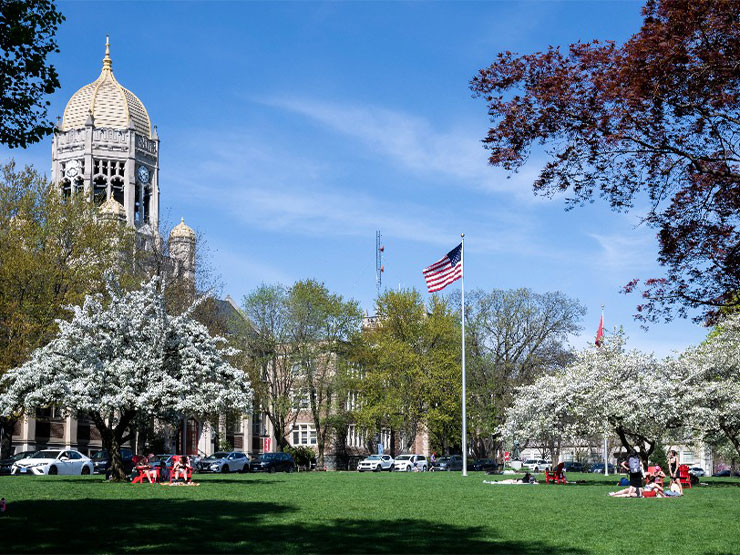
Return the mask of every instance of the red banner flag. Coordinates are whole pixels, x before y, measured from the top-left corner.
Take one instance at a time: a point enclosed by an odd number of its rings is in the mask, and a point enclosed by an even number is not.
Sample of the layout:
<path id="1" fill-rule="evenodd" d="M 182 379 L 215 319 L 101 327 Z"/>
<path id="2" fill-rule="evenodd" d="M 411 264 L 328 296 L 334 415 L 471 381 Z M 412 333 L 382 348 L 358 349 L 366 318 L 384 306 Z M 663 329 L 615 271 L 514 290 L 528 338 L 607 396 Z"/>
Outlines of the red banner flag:
<path id="1" fill-rule="evenodd" d="M 603 338 L 603 313 L 602 313 L 595 340 L 595 344 L 597 347 L 601 347 Z"/>

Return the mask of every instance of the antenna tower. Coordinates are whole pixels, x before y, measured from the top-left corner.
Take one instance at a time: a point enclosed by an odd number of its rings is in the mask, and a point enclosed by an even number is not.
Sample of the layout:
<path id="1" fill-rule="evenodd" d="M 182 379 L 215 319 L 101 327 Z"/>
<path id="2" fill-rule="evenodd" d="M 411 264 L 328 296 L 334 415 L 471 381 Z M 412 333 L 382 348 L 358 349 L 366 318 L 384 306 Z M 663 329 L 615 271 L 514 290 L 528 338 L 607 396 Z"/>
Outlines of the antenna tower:
<path id="1" fill-rule="evenodd" d="M 376 232 L 376 289 L 379 296 L 381 290 L 382 284 L 382 275 L 384 271 L 383 261 L 384 247 L 381 243 L 381 233 L 378 229 Z"/>

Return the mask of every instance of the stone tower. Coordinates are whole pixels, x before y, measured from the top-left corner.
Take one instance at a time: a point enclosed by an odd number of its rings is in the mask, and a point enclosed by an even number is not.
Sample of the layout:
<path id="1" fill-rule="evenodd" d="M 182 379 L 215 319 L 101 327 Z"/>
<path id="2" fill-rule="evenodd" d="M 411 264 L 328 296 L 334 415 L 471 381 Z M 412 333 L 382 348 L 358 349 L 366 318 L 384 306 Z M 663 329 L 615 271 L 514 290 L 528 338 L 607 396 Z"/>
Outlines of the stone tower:
<path id="1" fill-rule="evenodd" d="M 184 219 L 181 218 L 181 222 L 171 230 L 168 241 L 169 249 L 169 255 L 174 265 L 174 272 L 175 276 L 183 278 L 194 285 L 195 281 L 195 255 L 196 235 L 194 231 L 184 223 Z"/>
<path id="2" fill-rule="evenodd" d="M 52 180 L 66 195 L 83 194 L 100 205 L 108 203 L 107 210 L 111 210 L 110 201 L 122 205 L 126 223 L 138 229 L 146 225 L 156 232 L 159 224 L 159 185 L 158 181 L 159 163 L 159 140 L 156 127 L 152 128 L 148 113 L 142 102 L 130 91 L 119 84 L 113 73 L 108 38 L 101 74 L 95 81 L 79 89 L 69 100 L 54 135 L 52 145 Z"/>

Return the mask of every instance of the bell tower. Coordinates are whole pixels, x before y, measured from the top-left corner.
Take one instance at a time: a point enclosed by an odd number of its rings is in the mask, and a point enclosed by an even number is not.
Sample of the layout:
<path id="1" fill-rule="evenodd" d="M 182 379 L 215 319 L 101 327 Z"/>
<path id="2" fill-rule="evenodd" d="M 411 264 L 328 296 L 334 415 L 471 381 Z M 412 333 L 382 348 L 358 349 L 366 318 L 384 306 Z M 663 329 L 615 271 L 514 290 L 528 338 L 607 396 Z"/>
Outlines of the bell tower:
<path id="1" fill-rule="evenodd" d="M 113 73 L 109 41 L 107 37 L 101 75 L 93 82 L 79 89 L 67 103 L 62 120 L 58 124 L 52 140 L 52 180 L 64 195 L 84 195 L 99 205 L 117 203 L 121 205 L 121 210 L 127 224 L 145 232 L 158 233 L 159 223 L 159 141 L 156 126 L 152 127 L 147 110 L 136 95 L 118 83 Z"/>

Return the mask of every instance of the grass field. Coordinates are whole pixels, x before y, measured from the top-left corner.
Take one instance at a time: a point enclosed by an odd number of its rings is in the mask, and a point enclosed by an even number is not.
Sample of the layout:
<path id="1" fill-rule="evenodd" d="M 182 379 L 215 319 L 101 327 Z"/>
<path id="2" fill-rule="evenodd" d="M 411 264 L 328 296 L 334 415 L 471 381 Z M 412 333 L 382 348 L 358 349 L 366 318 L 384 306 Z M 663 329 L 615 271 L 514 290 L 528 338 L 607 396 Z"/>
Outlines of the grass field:
<path id="1" fill-rule="evenodd" d="M 99 477 L 0 477 L 0 496 L 7 498 L 8 511 L 0 517 L 0 551 L 5 552 L 294 552 L 467 553 L 573 554 L 598 553 L 689 553 L 718 554 L 740 553 L 740 480 L 708 479 L 709 485 L 688 490 L 682 499 L 612 499 L 606 493 L 615 489 L 613 477 L 571 474 L 568 479 L 586 479 L 580 485 L 494 486 L 483 483 L 484 473 L 472 473 L 464 479 L 459 472 L 412 474 L 304 473 L 264 475 L 195 475 L 201 487 L 171 487 L 106 483 Z"/>

